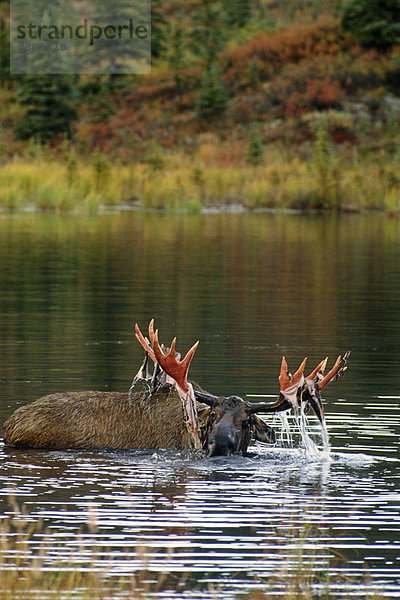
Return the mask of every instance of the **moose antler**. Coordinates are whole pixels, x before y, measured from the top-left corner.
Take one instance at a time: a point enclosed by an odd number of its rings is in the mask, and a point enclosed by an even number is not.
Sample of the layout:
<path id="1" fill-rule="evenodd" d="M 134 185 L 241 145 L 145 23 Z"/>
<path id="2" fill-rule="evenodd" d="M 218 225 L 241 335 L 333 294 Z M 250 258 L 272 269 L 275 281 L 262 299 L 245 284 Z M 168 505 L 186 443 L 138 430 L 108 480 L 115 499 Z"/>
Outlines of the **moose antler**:
<path id="1" fill-rule="evenodd" d="M 297 411 L 301 402 L 309 402 L 320 422 L 323 429 L 327 435 L 324 412 L 322 402 L 320 395 L 320 390 L 335 377 L 339 377 L 346 369 L 346 364 L 349 354 L 347 351 L 343 358 L 339 356 L 334 366 L 325 377 L 323 377 L 328 359 L 324 359 L 305 379 L 303 375 L 306 361 L 305 358 L 293 376 L 289 373 L 285 356 L 282 360 L 280 376 L 279 378 L 281 394 Z"/>
<path id="2" fill-rule="evenodd" d="M 282 358 L 279 380 L 280 386 L 280 394 L 278 399 L 272 403 L 255 403 L 247 402 L 246 404 L 247 412 L 251 413 L 260 412 L 279 412 L 293 408 L 298 409 L 298 391 L 304 384 L 304 369 L 306 364 L 307 358 L 305 358 L 293 376 L 289 372 L 287 363 L 285 357 Z"/>
<path id="3" fill-rule="evenodd" d="M 147 353 L 152 359 L 165 373 L 172 380 L 175 385 L 182 402 L 184 411 L 186 425 L 192 437 L 195 448 L 202 448 L 197 427 L 197 405 L 194 393 L 193 387 L 187 380 L 188 369 L 199 342 L 193 345 L 184 358 L 180 361 L 180 354 L 175 352 L 176 338 L 173 339 L 169 352 L 165 355 L 158 341 L 158 330 L 154 331 L 154 318 L 149 323 L 149 335 L 150 341 L 142 335 L 137 324 L 135 327 L 136 333 L 136 337 Z"/>
<path id="4" fill-rule="evenodd" d="M 333 367 L 325 377 L 323 377 L 325 370 L 328 358 L 324 359 L 305 379 L 306 386 L 302 393 L 302 398 L 309 402 L 316 414 L 323 428 L 327 433 L 326 429 L 324 413 L 320 391 L 332 380 L 341 376 L 347 368 L 347 361 L 350 355 L 349 350 L 342 356 L 338 357 Z"/>
<path id="5" fill-rule="evenodd" d="M 155 387 L 157 379 L 160 374 L 160 369 L 157 362 L 149 341 L 147 337 L 144 337 L 137 323 L 135 325 L 135 336 L 145 351 L 145 356 L 144 360 L 133 380 L 128 393 L 130 399 L 135 387 L 138 381 L 143 380 L 147 382 L 151 380 L 153 391 Z M 149 356 L 155 364 L 153 375 L 149 375 L 148 362 Z M 149 334 L 153 329 L 152 325 L 154 320 L 151 320 L 149 327 Z"/>
<path id="6" fill-rule="evenodd" d="M 153 350 L 152 345 L 154 345 L 154 339 L 155 335 L 154 330 L 154 319 L 152 319 L 149 324 L 149 336 L 151 341 L 141 333 L 140 329 L 137 323 L 135 325 L 135 335 L 137 339 L 145 351 L 146 353 L 146 359 L 149 355 L 151 359 L 152 359 L 156 366 L 155 372 L 152 378 L 154 380 L 159 376 L 161 371 L 162 376 L 161 378 L 164 383 L 173 383 L 173 378 L 168 375 L 162 368 L 157 360 Z M 145 361 L 138 373 L 137 378 L 142 372 L 144 366 L 147 366 L 147 362 L 145 358 Z M 176 353 L 177 358 L 180 359 L 180 354 Z M 161 344 L 161 349 L 164 350 L 164 346 L 165 345 Z"/>
<path id="7" fill-rule="evenodd" d="M 154 361 L 152 362 L 157 363 L 155 355 L 148 339 L 144 337 L 139 328 L 138 324 L 136 322 L 135 327 L 135 335 L 137 339 L 144 349 L 145 351 L 150 357 Z M 149 335 L 151 340 L 151 335 L 150 330 L 154 336 L 154 328 L 153 330 L 154 323 L 154 319 L 151 319 L 149 326 Z"/>
<path id="8" fill-rule="evenodd" d="M 177 359 L 175 350 L 176 338 L 173 339 L 168 354 L 163 353 L 158 341 L 158 331 L 157 329 L 153 336 L 152 343 L 155 357 L 159 365 L 169 376 L 173 378 L 179 387 L 187 394 L 189 390 L 189 384 L 187 380 L 187 375 L 191 361 L 199 343 L 199 340 L 195 343 L 182 360 Z"/>
<path id="9" fill-rule="evenodd" d="M 281 395 L 295 408 L 298 408 L 297 391 L 304 385 L 304 371 L 307 359 L 305 358 L 293 376 L 289 372 L 287 363 L 284 356 L 282 360 L 279 379 Z"/>
<path id="10" fill-rule="evenodd" d="M 301 393 L 301 399 L 305 402 L 309 402 L 321 424 L 321 426 L 327 435 L 328 435 L 326 427 L 324 412 L 321 398 L 319 392 L 318 381 L 321 381 L 325 370 L 328 358 L 323 359 L 317 366 L 305 379 L 305 385 Z"/>
<path id="11" fill-rule="evenodd" d="M 329 358 L 325 358 L 321 363 L 319 363 L 315 369 L 306 377 L 306 382 L 313 381 L 319 376 L 322 376 L 324 373 L 328 359 Z"/>
<path id="12" fill-rule="evenodd" d="M 293 385 L 297 385 L 302 379 L 305 366 L 307 358 L 305 358 L 293 376 L 289 372 L 287 363 L 285 357 L 283 357 L 282 360 L 280 374 L 279 378 L 280 386 L 280 390 L 283 391 L 287 389 Z"/>
<path id="13" fill-rule="evenodd" d="M 348 351 L 342 356 L 344 357 L 338 356 L 338 357 L 334 366 L 329 372 L 322 380 L 317 383 L 318 390 L 322 390 L 331 380 L 335 380 L 344 374 L 347 369 L 347 362 L 350 355 L 350 351 Z"/>

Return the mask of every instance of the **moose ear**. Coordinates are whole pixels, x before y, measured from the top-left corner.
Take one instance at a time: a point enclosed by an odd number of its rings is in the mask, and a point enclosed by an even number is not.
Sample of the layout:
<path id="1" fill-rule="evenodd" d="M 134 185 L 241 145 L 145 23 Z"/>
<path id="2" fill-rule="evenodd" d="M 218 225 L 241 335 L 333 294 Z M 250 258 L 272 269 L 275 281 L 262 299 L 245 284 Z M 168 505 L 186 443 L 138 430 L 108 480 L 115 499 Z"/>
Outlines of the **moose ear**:
<path id="1" fill-rule="evenodd" d="M 252 430 L 255 440 L 260 441 L 266 443 L 274 444 L 276 442 L 276 438 L 275 431 L 268 425 L 259 417 L 255 415 L 252 415 Z"/>

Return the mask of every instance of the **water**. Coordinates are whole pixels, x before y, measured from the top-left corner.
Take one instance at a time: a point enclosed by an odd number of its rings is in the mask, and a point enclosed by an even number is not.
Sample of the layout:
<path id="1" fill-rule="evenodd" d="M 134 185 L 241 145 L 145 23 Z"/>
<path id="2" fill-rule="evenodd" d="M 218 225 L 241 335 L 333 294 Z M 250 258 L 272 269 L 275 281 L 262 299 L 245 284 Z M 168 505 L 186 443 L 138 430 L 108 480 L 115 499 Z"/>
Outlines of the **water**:
<path id="1" fill-rule="evenodd" d="M 128 390 L 143 356 L 132 331 L 136 320 L 144 330 L 153 316 L 164 343 L 178 335 L 177 349 L 185 351 L 199 338 L 200 344 L 191 367 L 191 376 L 214 394 L 276 394 L 280 360 L 284 354 L 293 371 L 307 355 L 310 370 L 328 354 L 330 367 L 338 354 L 352 350 L 348 372 L 338 383 L 327 386 L 324 396 L 331 451 L 312 458 L 297 446 L 298 434 L 293 434 L 294 448 L 283 439 L 276 447 L 255 444 L 250 457 L 208 458 L 168 451 L 94 452 L 10 450 L 0 446 L 1 513 L 8 514 L 10 489 L 19 504 L 25 503 L 29 522 L 41 517 L 50 534 L 34 534 L 29 545 L 35 552 L 48 542 L 52 550 L 46 556 L 46 569 L 57 569 L 61 560 L 112 575 L 129 575 L 146 567 L 149 580 L 159 572 L 172 574 L 166 592 L 153 592 L 158 598 L 253 598 L 259 589 L 266 598 L 286 597 L 283 584 L 301 573 L 312 578 L 315 595 L 324 591 L 329 578 L 330 598 L 369 598 L 373 590 L 388 598 L 400 597 L 400 495 L 399 491 L 400 365 L 400 222 L 375 215 L 204 214 L 200 216 L 118 212 L 93 217 L 26 214 L 0 214 L 0 417 L 3 422 L 15 408 L 50 392 L 81 389 Z M 277 416 L 269 420 L 278 433 L 283 425 Z M 98 549 L 91 561 L 83 546 Z"/>

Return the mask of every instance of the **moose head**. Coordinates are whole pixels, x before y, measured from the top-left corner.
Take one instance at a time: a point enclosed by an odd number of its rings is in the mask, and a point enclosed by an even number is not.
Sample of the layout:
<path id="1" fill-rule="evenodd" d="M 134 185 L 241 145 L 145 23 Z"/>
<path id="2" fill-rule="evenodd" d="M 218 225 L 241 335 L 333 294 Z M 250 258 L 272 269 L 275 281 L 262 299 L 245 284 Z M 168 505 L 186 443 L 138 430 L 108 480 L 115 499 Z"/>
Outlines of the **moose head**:
<path id="1" fill-rule="evenodd" d="M 272 428 L 259 417 L 256 413 L 274 413 L 309 406 L 314 410 L 323 428 L 326 432 L 324 413 L 320 392 L 330 381 L 344 373 L 349 353 L 338 358 L 333 368 L 324 376 L 327 360 L 322 361 L 308 376 L 304 378 L 305 358 L 293 376 L 289 372 L 285 357 L 282 359 L 280 375 L 280 391 L 277 401 L 270 403 L 253 403 L 236 396 L 220 397 L 195 389 L 187 377 L 190 364 L 199 342 L 195 343 L 182 360 L 180 354 L 175 351 L 176 338 L 174 338 L 169 349 L 159 344 L 158 330 L 154 331 L 154 319 L 149 323 L 149 338 L 143 336 L 136 323 L 136 336 L 146 353 L 145 360 L 134 382 L 140 379 L 152 380 L 153 389 L 166 383 L 172 384 L 176 389 L 182 402 L 185 424 L 191 436 L 194 448 L 203 449 L 211 456 L 239 453 L 246 454 L 252 436 L 257 440 L 270 443 L 275 443 L 275 434 Z M 150 376 L 147 369 L 147 363 L 149 356 L 155 364 L 154 375 Z"/>

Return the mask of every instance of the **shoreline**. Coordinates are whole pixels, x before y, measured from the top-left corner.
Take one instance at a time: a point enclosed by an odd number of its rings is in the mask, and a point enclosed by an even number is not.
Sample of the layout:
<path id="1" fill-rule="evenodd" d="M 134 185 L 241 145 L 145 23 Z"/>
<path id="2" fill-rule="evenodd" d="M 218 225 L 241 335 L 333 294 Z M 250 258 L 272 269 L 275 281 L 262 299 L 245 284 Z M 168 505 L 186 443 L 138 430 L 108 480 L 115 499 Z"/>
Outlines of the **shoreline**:
<path id="1" fill-rule="evenodd" d="M 394 211 L 388 212 L 382 209 L 372 209 L 359 208 L 352 206 L 344 206 L 339 209 L 319 208 L 308 208 L 299 209 L 283 207 L 270 208 L 264 207 L 247 207 L 243 204 L 229 205 L 229 204 L 204 207 L 195 212 L 185 208 L 177 209 L 144 207 L 144 206 L 127 204 L 125 205 L 100 205 L 95 212 L 91 212 L 79 209 L 78 207 L 67 211 L 62 211 L 49 208 L 43 208 L 33 205 L 29 205 L 13 208 L 0 206 L 0 217 L 3 216 L 19 214 L 46 214 L 78 216 L 87 215 L 97 216 L 124 213 L 142 213 L 188 215 L 248 214 L 268 214 L 275 215 L 280 214 L 298 216 L 332 215 L 334 214 L 342 216 L 361 215 L 379 215 L 390 218 L 400 218 L 400 209 Z"/>
<path id="2" fill-rule="evenodd" d="M 216 161 L 200 161 L 199 157 L 176 153 L 163 156 L 163 164 L 156 166 L 143 162 L 124 164 L 113 162 L 104 155 L 94 154 L 88 159 L 70 154 L 58 159 L 48 156 L 32 159 L 22 157 L 0 165 L 0 208 L 2 212 L 13 211 L 93 214 L 118 210 L 160 210 L 173 213 L 252 212 L 273 212 L 315 213 L 322 212 L 353 213 L 375 212 L 392 217 L 400 217 L 400 179 L 397 174 L 396 160 L 380 164 L 373 156 L 367 159 L 343 152 L 321 162 L 319 157 L 312 154 L 305 157 L 280 149 L 272 149 L 263 164 L 253 166 L 243 163 L 220 164 Z"/>

